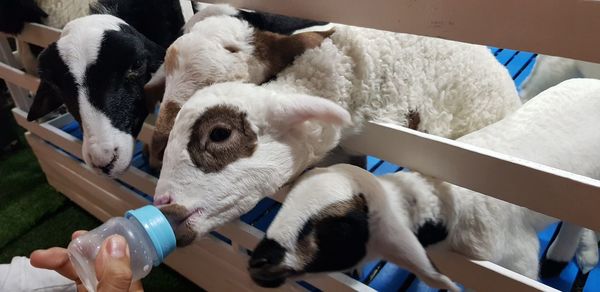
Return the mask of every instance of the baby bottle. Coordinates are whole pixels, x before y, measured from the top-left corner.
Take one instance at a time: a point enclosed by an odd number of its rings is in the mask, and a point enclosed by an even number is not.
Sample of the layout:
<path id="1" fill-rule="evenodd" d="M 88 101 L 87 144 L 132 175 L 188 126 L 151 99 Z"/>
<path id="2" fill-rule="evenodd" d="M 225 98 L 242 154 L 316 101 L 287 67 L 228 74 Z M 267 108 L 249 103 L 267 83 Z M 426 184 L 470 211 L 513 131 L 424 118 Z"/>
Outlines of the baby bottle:
<path id="1" fill-rule="evenodd" d="M 152 267 L 160 264 L 166 256 L 175 249 L 176 241 L 174 232 L 165 216 L 155 207 L 150 204 L 141 208 L 126 212 L 124 217 L 116 217 L 110 219 L 100 226 L 74 239 L 68 246 L 69 257 L 81 281 L 88 291 L 96 291 L 98 283 L 95 270 L 95 259 L 104 240 L 110 236 L 117 234 L 123 236 L 128 243 L 132 276 L 132 280 L 138 280 L 148 275 Z"/>

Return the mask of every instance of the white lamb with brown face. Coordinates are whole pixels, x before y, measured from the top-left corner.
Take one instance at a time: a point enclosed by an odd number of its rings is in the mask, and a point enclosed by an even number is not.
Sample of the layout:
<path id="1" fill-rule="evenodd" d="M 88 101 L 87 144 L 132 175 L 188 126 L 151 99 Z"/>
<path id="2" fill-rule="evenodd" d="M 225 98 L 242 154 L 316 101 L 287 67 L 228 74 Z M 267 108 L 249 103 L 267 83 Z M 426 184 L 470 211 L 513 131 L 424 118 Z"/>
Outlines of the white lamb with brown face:
<path id="1" fill-rule="evenodd" d="M 425 248 L 433 245 L 462 254 L 469 258 L 489 261 L 534 279 L 538 278 L 539 241 L 536 233 L 558 220 L 548 216 L 454 185 L 414 172 L 402 172 L 376 177 L 362 169 L 347 165 L 335 165 L 328 168 L 317 168 L 302 175 L 293 186 L 282 207 L 249 261 L 249 271 L 255 282 L 264 287 L 275 287 L 283 284 L 286 278 L 304 274 L 348 270 L 355 267 L 365 260 L 379 257 L 393 262 L 411 271 L 427 284 L 435 288 L 457 289 L 450 281 L 435 270 L 426 255 Z M 458 141 L 596 179 L 600 179 L 600 132 L 597 128 L 600 123 L 600 80 L 574 79 L 563 83 L 540 94 L 514 113 L 503 120 L 458 139 Z M 598 263 L 597 239 L 593 232 L 587 231 L 584 237 L 592 237 L 593 246 L 586 247 Z"/>
<path id="2" fill-rule="evenodd" d="M 348 112 L 331 101 L 322 98 L 299 94 L 281 95 L 255 85 L 239 83 L 223 83 L 208 87 L 196 93 L 184 106 L 179 113 L 166 149 L 163 170 L 156 189 L 155 204 L 174 222 L 178 245 L 188 245 L 196 236 L 201 236 L 249 211 L 264 195 L 273 194 L 281 187 L 303 171 L 307 166 L 316 162 L 339 143 L 341 127 L 351 125 L 351 118 Z"/>
<path id="3" fill-rule="evenodd" d="M 156 193 L 156 204 L 179 210 L 176 218 L 184 220 L 185 233 L 179 233 L 180 244 L 189 243 L 196 235 L 200 236 L 250 210 L 259 199 L 272 194 L 307 168 L 321 161 L 330 150 L 338 146 L 339 140 L 359 132 L 366 121 L 373 120 L 392 123 L 441 136 L 455 138 L 483 127 L 499 120 L 521 105 L 516 89 L 506 70 L 485 47 L 431 38 L 345 26 L 336 26 L 335 31 L 317 47 L 307 50 L 296 58 L 293 64 L 278 74 L 276 79 L 260 86 L 240 83 L 217 84 L 196 92 L 183 107 L 171 132 Z M 222 113 L 203 116 L 218 105 L 229 108 L 230 115 L 238 117 L 237 127 L 232 126 L 231 121 L 218 118 Z M 241 151 L 236 141 L 241 137 L 247 137 L 248 145 Z M 242 30 L 246 25 L 236 19 L 227 23 Z M 336 124 L 321 123 L 329 119 L 345 122 Z M 220 53 L 232 58 L 224 47 L 219 46 Z M 221 129 L 214 125 L 226 125 L 225 130 L 218 130 L 211 135 L 213 129 Z M 205 136 L 192 134 L 199 129 L 206 131 Z M 207 152 L 192 159 L 199 148 Z M 179 62 L 180 66 L 193 66 L 188 62 Z M 339 117 L 342 112 L 350 119 Z M 246 46 L 236 45 L 242 51 Z M 347 126 L 351 118 L 353 126 Z M 221 63 L 214 59 L 215 66 Z M 293 37 L 279 36 L 284 39 Z"/>
<path id="4" fill-rule="evenodd" d="M 215 83 L 237 81 L 260 84 L 268 80 L 292 63 L 295 57 L 301 54 L 307 49 L 318 46 L 331 32 L 306 32 L 289 36 L 285 35 L 297 30 L 323 23 L 257 12 L 251 13 L 238 10 L 228 5 L 212 5 L 198 12 L 186 25 L 186 34 L 175 41 L 167 51 L 163 70 L 156 74 L 145 88 L 160 95 L 162 101 L 150 147 L 150 166 L 156 169 L 160 168 L 162 157 L 176 114 L 184 103 L 198 90 Z M 286 33 L 280 34 L 271 31 Z"/>

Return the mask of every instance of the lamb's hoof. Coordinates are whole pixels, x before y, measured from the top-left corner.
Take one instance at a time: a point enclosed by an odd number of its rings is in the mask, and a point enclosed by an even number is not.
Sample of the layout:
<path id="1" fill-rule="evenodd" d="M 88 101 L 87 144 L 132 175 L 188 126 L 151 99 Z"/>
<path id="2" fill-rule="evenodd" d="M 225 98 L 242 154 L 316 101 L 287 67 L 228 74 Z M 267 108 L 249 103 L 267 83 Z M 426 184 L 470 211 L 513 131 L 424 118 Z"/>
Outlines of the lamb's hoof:
<path id="1" fill-rule="evenodd" d="M 555 277 L 559 276 L 564 269 L 568 264 L 568 262 L 558 261 L 550 259 L 544 258 L 541 263 L 540 270 L 540 277 L 543 279 Z"/>

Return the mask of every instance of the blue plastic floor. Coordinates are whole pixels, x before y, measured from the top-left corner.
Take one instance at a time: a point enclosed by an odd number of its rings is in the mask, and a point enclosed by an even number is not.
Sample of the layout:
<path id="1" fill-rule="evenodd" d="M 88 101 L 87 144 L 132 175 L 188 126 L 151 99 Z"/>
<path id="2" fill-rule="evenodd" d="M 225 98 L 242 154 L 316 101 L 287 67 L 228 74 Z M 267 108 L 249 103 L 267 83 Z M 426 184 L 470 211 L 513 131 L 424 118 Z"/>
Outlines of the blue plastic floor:
<path id="1" fill-rule="evenodd" d="M 391 263 L 383 261 L 374 261 L 364 266 L 359 273 L 352 273 L 353 277 L 379 291 L 435 291 L 418 280 L 415 276 Z M 518 88 L 530 73 L 535 61 L 536 54 L 512 50 L 491 48 L 491 50 L 499 61 L 507 67 Z M 572 290 L 574 281 L 579 289 L 583 286 L 583 291 L 600 291 L 600 272 L 598 268 L 592 271 L 587 279 L 579 273 L 577 266 L 572 261 L 559 277 L 557 277 L 543 282 L 562 291 Z M 265 231 L 280 208 L 280 204 L 269 198 L 265 198 L 251 211 L 241 217 L 241 220 L 261 230 Z M 383 161 L 374 157 L 368 157 L 368 170 L 378 175 L 401 170 L 399 166 Z M 148 165 L 142 154 L 142 144 L 138 141 L 132 165 L 144 171 L 149 172 Z M 555 224 L 540 233 L 541 249 L 540 256 L 544 253 L 556 229 Z M 78 124 L 74 122 L 64 127 L 63 130 L 82 140 L 82 134 Z M 151 197 L 120 181 L 118 181 L 147 199 L 151 201 Z M 219 234 L 213 232 L 214 236 L 230 244 L 230 240 Z M 311 291 L 318 290 L 305 283 L 300 283 Z"/>

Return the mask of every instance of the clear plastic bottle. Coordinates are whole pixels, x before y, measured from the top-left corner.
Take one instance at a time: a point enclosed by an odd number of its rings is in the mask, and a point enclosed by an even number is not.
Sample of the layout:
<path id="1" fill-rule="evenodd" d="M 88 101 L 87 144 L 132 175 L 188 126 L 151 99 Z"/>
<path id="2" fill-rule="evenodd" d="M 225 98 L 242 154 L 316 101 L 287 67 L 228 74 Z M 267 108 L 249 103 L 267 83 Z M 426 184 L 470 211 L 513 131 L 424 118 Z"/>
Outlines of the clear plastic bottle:
<path id="1" fill-rule="evenodd" d="M 152 267 L 161 263 L 165 257 L 175 249 L 176 242 L 173 230 L 165 216 L 156 207 L 150 205 L 126 212 L 125 216 L 112 218 L 100 226 L 74 239 L 68 246 L 68 254 L 78 276 L 88 291 L 96 291 L 98 283 L 95 270 L 95 259 L 104 240 L 110 236 L 117 234 L 123 236 L 128 243 L 133 280 L 138 280 L 148 275 Z"/>

